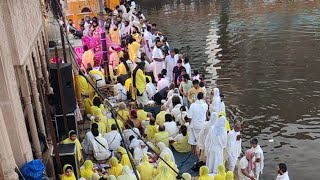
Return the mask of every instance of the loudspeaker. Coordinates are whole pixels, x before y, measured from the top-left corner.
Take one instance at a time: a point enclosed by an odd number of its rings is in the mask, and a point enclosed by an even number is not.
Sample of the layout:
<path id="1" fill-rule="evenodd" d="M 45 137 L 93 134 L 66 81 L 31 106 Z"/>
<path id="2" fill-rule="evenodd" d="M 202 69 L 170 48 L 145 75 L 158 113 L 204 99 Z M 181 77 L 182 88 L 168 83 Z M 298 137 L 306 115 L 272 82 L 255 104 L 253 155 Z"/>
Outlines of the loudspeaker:
<path id="1" fill-rule="evenodd" d="M 164 88 L 158 92 L 154 95 L 154 101 L 159 105 L 161 105 L 161 100 L 163 100 L 167 98 L 167 94 L 169 90 L 169 89 L 170 88 L 166 87 Z"/>
<path id="2" fill-rule="evenodd" d="M 148 106 L 144 107 L 144 111 L 152 113 L 153 117 L 157 117 L 156 116 L 160 111 L 160 109 L 161 111 L 160 106 L 147 107 Z"/>
<path id="3" fill-rule="evenodd" d="M 68 113 L 70 114 L 66 114 L 67 123 L 68 127 L 67 131 L 65 131 L 64 119 L 62 114 L 58 115 L 55 115 L 54 121 L 56 133 L 56 137 L 58 142 L 63 140 L 69 136 L 68 132 L 72 130 L 75 130 L 73 131 L 78 132 L 77 122 L 76 121 L 74 113 Z"/>
<path id="4" fill-rule="evenodd" d="M 76 145 L 72 143 L 73 144 L 60 144 L 58 145 L 58 149 L 60 160 L 60 162 L 62 167 L 62 169 L 65 164 L 70 164 L 73 168 L 73 169 L 76 179 L 79 179 L 80 173 L 80 163 L 79 163 L 76 149 Z M 54 169 L 55 169 L 55 173 L 56 179 L 58 179 L 60 173 L 61 174 L 64 172 L 59 172 L 57 167 L 57 163 L 55 157 L 54 151 L 54 147 L 52 146 L 51 152 L 51 156 Z"/>
<path id="5" fill-rule="evenodd" d="M 51 64 L 50 65 L 50 79 L 54 94 L 54 101 L 56 109 L 56 114 L 62 114 L 62 107 L 61 98 L 60 100 L 61 93 L 59 88 L 58 75 L 59 72 L 61 76 L 62 88 L 62 89 L 64 97 L 64 107 L 65 113 L 69 113 L 73 112 L 76 108 L 76 100 L 75 96 L 73 80 L 72 71 L 72 65 L 69 63 L 60 63 L 60 70 L 58 73 L 57 65 L 58 64 L 53 63 Z"/>

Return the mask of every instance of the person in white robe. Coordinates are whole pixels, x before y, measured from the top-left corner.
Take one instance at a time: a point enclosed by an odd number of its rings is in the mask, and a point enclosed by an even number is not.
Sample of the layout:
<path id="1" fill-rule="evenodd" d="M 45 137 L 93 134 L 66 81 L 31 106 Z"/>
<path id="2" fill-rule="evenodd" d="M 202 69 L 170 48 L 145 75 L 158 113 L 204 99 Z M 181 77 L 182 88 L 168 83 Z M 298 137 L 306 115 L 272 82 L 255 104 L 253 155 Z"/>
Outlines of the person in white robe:
<path id="1" fill-rule="evenodd" d="M 169 87 L 170 83 L 168 79 L 163 76 L 165 75 L 161 74 L 158 74 L 157 78 L 158 77 L 157 87 L 157 91 L 159 91 L 167 87 Z"/>
<path id="2" fill-rule="evenodd" d="M 147 155 L 148 151 L 148 148 L 145 143 L 141 140 L 139 140 L 139 144 L 134 150 L 134 158 L 137 164 L 141 164 L 140 163 L 144 155 Z"/>
<path id="3" fill-rule="evenodd" d="M 126 146 L 129 146 L 131 142 L 130 142 L 129 138 L 131 137 L 129 136 L 133 136 L 138 139 L 141 136 L 140 133 L 139 129 L 134 127 L 133 123 L 131 122 L 133 121 L 127 121 L 125 125 L 126 129 L 123 132 L 124 139 L 124 143 L 126 143 Z M 130 128 L 131 126 L 132 128 L 132 129 Z"/>
<path id="4" fill-rule="evenodd" d="M 91 142 L 94 141 L 94 137 L 92 133 L 92 130 L 97 129 L 98 129 L 98 124 L 94 123 L 91 126 L 91 131 L 87 132 L 84 139 L 81 144 L 82 147 L 85 154 L 90 154 L 92 153 L 89 149 Z"/>
<path id="5" fill-rule="evenodd" d="M 162 142 L 160 142 L 156 145 L 158 146 L 160 150 L 160 154 L 159 156 L 164 159 L 165 154 L 169 154 L 171 159 L 171 161 L 175 163 L 175 159 L 173 153 L 170 148 L 166 147 L 166 145 Z M 160 161 L 160 160 L 161 159 L 157 160 Z"/>
<path id="6" fill-rule="evenodd" d="M 125 88 L 124 84 L 123 84 L 119 82 L 119 83 L 116 84 L 116 94 L 117 92 L 116 97 L 116 99 L 119 101 L 123 101 L 127 100 L 127 90 Z"/>
<path id="7" fill-rule="evenodd" d="M 149 59 L 152 59 L 152 47 L 154 47 L 153 37 L 150 31 L 151 31 L 151 26 L 148 25 L 146 29 L 143 34 L 144 44 L 144 51 Z M 158 76 L 153 76 L 156 77 Z"/>
<path id="8" fill-rule="evenodd" d="M 164 102 L 164 106 L 170 111 L 172 110 L 174 105 L 173 104 L 173 99 L 174 97 L 178 97 L 180 101 L 179 102 L 181 105 L 183 102 L 183 98 L 180 96 L 178 88 L 175 88 L 172 95 L 168 97 L 167 101 Z"/>
<path id="9" fill-rule="evenodd" d="M 164 125 L 165 127 L 165 131 L 168 132 L 169 136 L 169 140 L 173 140 L 173 139 L 178 133 L 178 129 L 176 124 L 174 120 L 173 122 L 172 115 L 170 114 L 166 114 L 165 117 L 165 121 Z"/>
<path id="10" fill-rule="evenodd" d="M 161 43 L 162 42 L 158 41 L 157 40 L 156 45 L 153 49 L 152 54 L 152 59 L 154 64 L 153 67 L 153 71 L 154 77 L 158 77 L 158 76 L 165 67 L 164 59 L 164 55 L 161 49 Z"/>
<path id="11" fill-rule="evenodd" d="M 278 174 L 276 178 L 276 180 L 290 180 L 288 173 L 286 164 L 282 163 L 279 163 L 278 166 Z"/>
<path id="12" fill-rule="evenodd" d="M 167 76 L 169 79 L 169 81 L 172 81 L 173 79 L 173 69 L 176 65 L 175 55 L 175 51 L 174 50 L 170 50 L 170 55 L 167 55 L 165 59 L 165 67 L 167 70 Z"/>
<path id="13" fill-rule="evenodd" d="M 111 131 L 105 134 L 105 139 L 107 140 L 109 148 L 109 150 L 114 151 L 121 145 L 121 141 L 122 139 L 120 134 L 117 130 L 117 128 L 116 124 L 112 124 L 111 127 Z"/>
<path id="14" fill-rule="evenodd" d="M 89 150 L 93 152 L 93 154 L 94 158 L 98 161 L 104 161 L 111 157 L 111 152 L 109 150 L 108 143 L 106 139 L 104 137 L 100 136 L 98 130 L 93 130 L 92 133 L 94 137 L 94 139 L 91 143 L 89 147 Z"/>
<path id="15" fill-rule="evenodd" d="M 208 152 L 207 156 L 206 165 L 209 169 L 209 172 L 212 173 L 217 174 L 219 165 L 224 164 L 223 157 L 223 149 L 226 147 L 227 143 L 227 132 L 225 126 L 227 119 L 223 116 L 221 116 L 216 124 L 216 125 L 211 127 L 205 141 L 206 146 L 204 150 Z"/>
<path id="16" fill-rule="evenodd" d="M 258 145 L 258 140 L 255 138 L 250 141 L 250 144 L 252 148 L 251 148 L 255 153 L 255 176 L 257 180 L 259 180 L 260 175 L 263 173 L 264 163 L 264 156 L 263 151 L 259 144 Z"/>
<path id="17" fill-rule="evenodd" d="M 255 177 L 253 173 L 254 168 L 254 164 L 255 152 L 253 150 L 249 149 L 245 151 L 245 156 L 243 156 L 239 162 L 238 169 L 238 176 L 239 180 L 255 180 Z"/>
<path id="18" fill-rule="evenodd" d="M 206 146 L 205 141 L 209 131 L 211 127 L 212 127 L 217 123 L 218 119 L 218 114 L 214 112 L 211 115 L 210 120 L 206 122 L 205 123 L 199 134 L 198 140 L 199 138 L 199 140 L 197 145 L 200 151 L 198 154 L 199 156 L 199 160 L 202 161 L 206 161 L 205 155 L 206 156 L 207 156 L 207 152 L 203 151 L 207 148 L 204 147 Z"/>
<path id="19" fill-rule="evenodd" d="M 193 146 L 193 151 L 195 154 L 195 146 L 197 145 L 199 134 L 205 123 L 206 119 L 206 115 L 208 108 L 208 107 L 207 103 L 203 100 L 204 96 L 205 95 L 201 92 L 199 92 L 197 96 L 198 100 L 195 101 L 195 103 L 191 104 L 190 108 L 188 112 L 188 118 L 191 119 L 190 125 L 189 127 L 190 131 L 190 135 L 188 141 L 189 144 Z"/>
<path id="20" fill-rule="evenodd" d="M 210 110 L 210 112 L 215 112 L 219 114 L 221 109 L 221 101 L 220 92 L 218 88 L 214 88 L 213 92 L 213 96 L 212 103 L 211 103 L 209 108 Z"/>
<path id="21" fill-rule="evenodd" d="M 241 136 L 240 132 L 241 128 L 241 124 L 240 122 L 236 122 L 233 129 L 228 134 L 228 138 L 226 150 L 227 155 L 228 169 L 229 170 L 233 172 L 238 159 L 240 155 L 242 150 L 241 143 Z"/>
<path id="22" fill-rule="evenodd" d="M 147 77 L 146 83 L 147 81 L 146 88 L 146 92 L 149 99 L 150 100 L 152 100 L 154 96 L 157 92 L 155 85 L 151 82 L 150 82 L 148 78 Z"/>

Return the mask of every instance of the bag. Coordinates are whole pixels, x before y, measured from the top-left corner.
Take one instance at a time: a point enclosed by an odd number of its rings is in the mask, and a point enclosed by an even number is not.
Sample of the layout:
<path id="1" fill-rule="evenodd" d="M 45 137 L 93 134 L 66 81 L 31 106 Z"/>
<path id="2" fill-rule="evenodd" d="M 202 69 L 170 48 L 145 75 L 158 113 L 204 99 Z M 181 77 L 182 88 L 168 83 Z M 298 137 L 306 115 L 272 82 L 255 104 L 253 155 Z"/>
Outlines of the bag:
<path id="1" fill-rule="evenodd" d="M 42 161 L 38 159 L 36 160 L 34 160 L 24 165 L 22 169 L 22 173 L 25 179 L 28 180 L 41 180 L 43 175 L 44 170 L 45 172 L 45 167 Z"/>

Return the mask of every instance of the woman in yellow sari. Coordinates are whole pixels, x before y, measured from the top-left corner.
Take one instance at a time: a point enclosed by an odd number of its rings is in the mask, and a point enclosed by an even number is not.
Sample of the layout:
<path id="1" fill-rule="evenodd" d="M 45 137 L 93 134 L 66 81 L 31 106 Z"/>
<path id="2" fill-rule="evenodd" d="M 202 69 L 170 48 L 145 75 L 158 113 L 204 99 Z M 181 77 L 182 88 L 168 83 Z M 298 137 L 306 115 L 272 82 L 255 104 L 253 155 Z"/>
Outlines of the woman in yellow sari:
<path id="1" fill-rule="evenodd" d="M 82 158 L 82 147 L 78 139 L 77 140 L 77 135 L 75 131 L 73 130 L 72 129 L 69 133 L 69 137 L 65 139 L 62 143 L 65 144 L 69 144 L 74 143 L 76 146 L 77 153 L 79 162 L 81 162 Z"/>
<path id="2" fill-rule="evenodd" d="M 148 155 L 144 155 L 142 159 L 142 163 L 141 163 L 137 166 L 137 170 L 139 173 L 141 177 L 139 178 L 142 180 L 152 180 L 155 172 L 154 166 L 153 165 L 149 163 L 149 159 Z"/>
<path id="3" fill-rule="evenodd" d="M 225 167 L 224 165 L 219 165 L 218 168 L 218 173 L 214 176 L 214 180 L 225 180 L 226 176 Z"/>
<path id="4" fill-rule="evenodd" d="M 122 166 L 123 166 L 127 165 L 132 171 L 132 166 L 130 161 L 129 156 L 127 153 L 126 149 L 120 146 L 121 147 L 118 147 L 116 151 L 121 155 L 121 159 L 120 164 L 122 164 Z M 132 158 L 131 154 L 130 155 Z"/>
<path id="5" fill-rule="evenodd" d="M 114 157 L 110 158 L 109 162 L 111 166 L 110 170 L 109 171 L 109 175 L 113 175 L 117 177 L 121 175 L 122 173 L 123 166 L 122 165 L 118 163 L 118 159 Z"/>
<path id="6" fill-rule="evenodd" d="M 76 178 L 73 171 L 73 167 L 69 164 L 65 164 L 63 168 L 63 175 L 61 176 L 61 180 L 76 180 Z"/>
<path id="7" fill-rule="evenodd" d="M 135 63 L 136 63 L 138 55 L 139 47 L 140 49 L 140 44 L 132 37 L 130 37 L 128 47 L 128 51 L 130 59 Z"/>
<path id="8" fill-rule="evenodd" d="M 200 166 L 199 176 L 198 180 L 213 180 L 213 177 L 209 176 L 209 168 L 206 166 L 202 166 L 201 168 Z"/>
<path id="9" fill-rule="evenodd" d="M 84 165 L 80 170 L 81 177 L 83 177 L 87 180 L 89 180 L 92 176 L 94 172 L 93 171 L 93 164 L 91 160 L 86 160 L 84 163 Z"/>

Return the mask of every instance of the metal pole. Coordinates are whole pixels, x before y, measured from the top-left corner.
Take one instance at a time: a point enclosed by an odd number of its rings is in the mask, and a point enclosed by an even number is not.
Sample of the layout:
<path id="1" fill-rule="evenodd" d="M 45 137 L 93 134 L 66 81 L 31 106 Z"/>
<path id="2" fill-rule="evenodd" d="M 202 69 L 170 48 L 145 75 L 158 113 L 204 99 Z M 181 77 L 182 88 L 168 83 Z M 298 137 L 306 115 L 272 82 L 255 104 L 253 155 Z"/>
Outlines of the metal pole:
<path id="1" fill-rule="evenodd" d="M 60 94 L 59 92 L 60 96 L 60 101 L 63 115 L 64 127 L 65 134 L 68 135 L 68 130 L 69 130 L 66 116 L 65 107 L 63 106 L 65 106 L 64 102 L 65 102 L 63 90 L 62 78 L 60 72 L 60 62 L 59 60 L 57 48 L 55 46 L 55 55 L 57 60 L 56 64 L 57 70 L 58 83 Z"/>
<path id="2" fill-rule="evenodd" d="M 104 28 L 104 15 L 103 17 L 104 6 L 102 0 L 99 0 L 99 4 L 100 14 L 99 12 L 100 18 L 100 28 L 101 40 L 102 46 L 103 58 L 104 66 L 105 80 L 107 84 L 111 81 L 109 70 L 109 66 L 107 54 L 106 36 Z"/>

